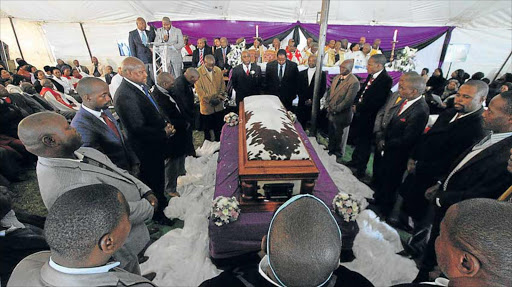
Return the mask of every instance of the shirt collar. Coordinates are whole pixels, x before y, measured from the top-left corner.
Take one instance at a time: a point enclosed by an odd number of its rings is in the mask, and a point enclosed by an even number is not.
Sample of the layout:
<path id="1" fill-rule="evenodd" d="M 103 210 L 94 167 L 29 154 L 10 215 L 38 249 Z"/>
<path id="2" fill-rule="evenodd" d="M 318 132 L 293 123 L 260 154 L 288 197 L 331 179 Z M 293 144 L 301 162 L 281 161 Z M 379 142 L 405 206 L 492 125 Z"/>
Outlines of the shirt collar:
<path id="1" fill-rule="evenodd" d="M 156 84 L 155 85 L 159 91 L 160 91 L 166 95 L 169 95 L 169 92 L 167 90 L 160 86 Z"/>
<path id="2" fill-rule="evenodd" d="M 280 287 L 282 285 L 280 285 L 272 280 L 265 272 L 265 270 L 267 270 L 269 266 L 268 265 L 268 255 L 265 255 L 261 260 L 258 266 L 258 271 L 261 276 L 267 281 L 271 283 L 272 285 Z"/>
<path id="3" fill-rule="evenodd" d="M 508 132 L 504 133 L 492 133 L 491 138 L 490 137 L 491 144 L 495 144 L 502 140 L 511 136 L 512 136 L 512 132 Z"/>
<path id="4" fill-rule="evenodd" d="M 141 85 L 134 82 L 125 77 L 124 78 L 125 80 L 136 87 L 141 91 L 144 93 L 144 91 L 141 86 Z"/>
<path id="5" fill-rule="evenodd" d="M 60 160 L 73 161 L 78 162 L 82 162 L 84 158 L 84 155 L 80 153 L 77 151 L 75 151 L 74 154 L 76 158 L 77 159 L 63 158 L 59 158 Z"/>
<path id="6" fill-rule="evenodd" d="M 82 105 L 82 109 L 83 107 L 84 109 L 98 118 L 100 118 L 103 111 L 104 110 L 99 111 L 96 111 L 89 108 L 84 105 Z"/>
<path id="7" fill-rule="evenodd" d="M 102 266 L 87 268 L 72 268 L 66 267 L 59 265 L 53 261 L 51 257 L 50 256 L 49 263 L 50 267 L 62 273 L 75 275 L 90 274 L 95 274 L 106 273 L 110 270 L 120 265 L 120 262 L 113 262 Z"/>
<path id="8" fill-rule="evenodd" d="M 418 97 L 412 100 L 407 100 L 407 103 L 409 106 L 413 104 L 422 98 L 424 96 L 418 96 Z"/>
<path id="9" fill-rule="evenodd" d="M 376 78 L 381 74 L 384 69 L 380 70 L 382 71 L 376 72 L 375 75 L 374 73 L 372 77 L 375 79 Z"/>

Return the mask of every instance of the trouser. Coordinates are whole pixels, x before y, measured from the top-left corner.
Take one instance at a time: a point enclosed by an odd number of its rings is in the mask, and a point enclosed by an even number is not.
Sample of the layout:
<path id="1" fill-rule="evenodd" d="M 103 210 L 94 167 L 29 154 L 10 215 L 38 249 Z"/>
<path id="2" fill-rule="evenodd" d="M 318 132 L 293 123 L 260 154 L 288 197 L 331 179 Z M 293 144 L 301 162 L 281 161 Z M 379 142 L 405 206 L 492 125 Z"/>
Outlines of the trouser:
<path id="1" fill-rule="evenodd" d="M 440 224 L 446 212 L 446 211 L 436 207 L 435 206 L 434 217 L 431 230 L 429 239 L 426 247 L 424 256 L 422 262 L 420 266 L 420 271 L 426 272 L 428 271 L 432 271 L 437 264 L 437 259 L 435 251 L 435 242 L 440 233 Z"/>
<path id="2" fill-rule="evenodd" d="M 328 148 L 329 152 L 333 153 L 337 155 L 343 155 L 344 151 L 344 144 L 346 144 L 346 139 L 348 134 L 348 130 L 346 133 L 344 132 L 348 125 L 347 124 L 345 119 L 340 119 L 335 116 L 330 116 L 328 124 L 328 135 L 329 139 Z"/>
<path id="3" fill-rule="evenodd" d="M 209 115 L 202 115 L 201 113 L 201 117 L 203 128 L 205 140 L 216 141 L 220 141 L 220 137 L 222 129 L 224 122 L 224 112 L 223 110 Z M 211 138 L 210 131 L 213 130 L 214 134 L 214 138 Z"/>
<path id="4" fill-rule="evenodd" d="M 408 243 L 411 248 L 415 250 L 418 254 L 422 254 L 425 250 L 431 235 L 432 223 L 434 216 L 434 206 L 429 206 L 426 211 L 424 217 L 420 219 L 416 219 L 412 218 L 414 223 L 413 236 L 409 239 Z"/>
<path id="5" fill-rule="evenodd" d="M 155 76 L 153 72 L 153 65 L 150 63 L 146 64 L 144 64 L 145 66 L 148 77 L 147 78 L 146 83 L 148 87 L 152 87 L 154 85 L 155 81 Z"/>
<path id="6" fill-rule="evenodd" d="M 185 156 L 180 156 L 175 158 L 169 158 L 165 160 L 165 191 L 168 193 L 172 193 L 176 192 L 177 180 L 178 177 L 185 174 Z"/>
<path id="7" fill-rule="evenodd" d="M 363 136 L 357 136 L 356 143 L 354 151 L 352 155 L 352 162 L 354 162 L 358 175 L 364 175 L 366 171 L 367 164 L 369 160 L 371 154 L 372 142 L 372 137 L 371 133 Z"/>
<path id="8" fill-rule="evenodd" d="M 379 173 L 381 177 L 381 183 L 375 194 L 376 203 L 380 206 L 384 216 L 389 216 L 393 209 L 397 197 L 398 189 L 402 181 L 407 162 L 407 156 L 400 158 L 400 151 L 394 152 L 386 151 L 380 164 L 380 169 Z"/>
<path id="9" fill-rule="evenodd" d="M 162 155 L 158 153 L 152 153 L 148 154 L 144 154 L 144 156 L 139 156 L 140 164 L 140 177 L 141 181 L 147 185 L 153 192 L 158 200 L 158 210 L 154 214 L 153 218 L 158 219 L 165 218 L 163 211 L 168 203 L 167 199 L 164 194 L 165 178 L 165 166 L 164 159 Z"/>

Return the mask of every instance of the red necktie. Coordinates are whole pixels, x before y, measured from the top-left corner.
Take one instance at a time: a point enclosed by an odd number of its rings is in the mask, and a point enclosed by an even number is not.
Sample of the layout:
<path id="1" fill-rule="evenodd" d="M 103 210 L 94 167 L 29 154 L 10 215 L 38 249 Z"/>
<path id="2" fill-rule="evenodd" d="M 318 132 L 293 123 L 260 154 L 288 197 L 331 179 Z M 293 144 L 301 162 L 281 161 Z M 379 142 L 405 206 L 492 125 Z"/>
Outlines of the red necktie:
<path id="1" fill-rule="evenodd" d="M 202 66 L 203 62 L 203 53 L 200 49 L 199 53 L 200 53 L 199 61 Z"/>
<path id="2" fill-rule="evenodd" d="M 120 135 L 115 125 L 109 117 L 103 112 L 101 113 L 101 117 L 105 122 L 110 129 L 115 133 L 118 138 L 120 138 Z"/>
<path id="3" fill-rule="evenodd" d="M 371 85 L 375 78 L 372 75 L 368 82 L 359 100 L 359 102 L 362 102 L 364 96 L 367 90 Z"/>
<path id="4" fill-rule="evenodd" d="M 401 105 L 397 115 L 400 115 L 404 107 L 407 103 L 409 101 L 405 100 Z"/>
<path id="5" fill-rule="evenodd" d="M 247 70 L 246 73 L 248 77 L 250 73 L 250 69 L 248 65 L 247 67 Z"/>

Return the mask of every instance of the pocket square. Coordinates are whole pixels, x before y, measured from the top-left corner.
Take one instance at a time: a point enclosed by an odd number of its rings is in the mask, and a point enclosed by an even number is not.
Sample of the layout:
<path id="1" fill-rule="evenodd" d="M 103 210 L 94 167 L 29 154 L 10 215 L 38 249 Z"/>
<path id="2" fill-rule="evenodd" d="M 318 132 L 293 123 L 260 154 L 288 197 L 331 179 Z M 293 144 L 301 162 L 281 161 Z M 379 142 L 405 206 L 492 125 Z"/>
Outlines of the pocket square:
<path id="1" fill-rule="evenodd" d="M 405 118 L 401 118 L 400 121 L 402 122 L 406 122 L 406 119 Z"/>

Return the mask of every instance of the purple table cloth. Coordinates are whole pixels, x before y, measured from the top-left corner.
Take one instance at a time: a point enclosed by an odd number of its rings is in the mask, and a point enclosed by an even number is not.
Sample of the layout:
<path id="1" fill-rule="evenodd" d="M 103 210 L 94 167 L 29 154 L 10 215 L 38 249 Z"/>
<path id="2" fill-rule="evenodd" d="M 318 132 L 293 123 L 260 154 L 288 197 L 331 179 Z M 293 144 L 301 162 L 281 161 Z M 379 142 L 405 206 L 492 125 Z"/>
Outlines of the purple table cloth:
<path id="1" fill-rule="evenodd" d="M 218 227 L 210 219 L 209 226 L 210 250 L 211 257 L 218 259 L 226 258 L 241 255 L 248 252 L 259 251 L 262 237 L 267 233 L 270 221 L 274 212 L 248 213 L 242 212 L 237 221 Z M 241 194 L 241 190 L 239 186 L 238 169 L 238 126 L 232 127 L 224 125 L 221 137 L 221 143 L 218 160 L 214 198 L 221 196 L 229 197 L 234 196 L 238 198 Z M 326 205 L 332 209 L 332 201 L 338 192 L 337 188 L 320 160 L 306 134 L 298 121 L 295 125 L 297 130 L 303 139 L 306 147 L 317 167 L 319 171 L 319 176 L 315 186 L 313 194 L 323 201 Z M 335 214 L 335 218 L 341 226 L 342 218 Z"/>

